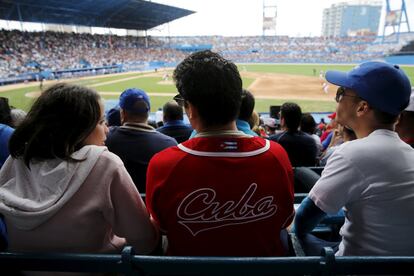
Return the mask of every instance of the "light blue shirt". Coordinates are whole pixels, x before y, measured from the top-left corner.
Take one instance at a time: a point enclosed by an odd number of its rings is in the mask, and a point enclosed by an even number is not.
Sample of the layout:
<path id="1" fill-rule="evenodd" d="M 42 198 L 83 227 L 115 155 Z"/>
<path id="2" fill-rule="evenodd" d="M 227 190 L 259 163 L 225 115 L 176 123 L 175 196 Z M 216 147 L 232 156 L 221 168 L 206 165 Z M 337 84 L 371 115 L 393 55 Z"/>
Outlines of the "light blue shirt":
<path id="1" fill-rule="evenodd" d="M 248 122 L 243 120 L 237 119 L 236 122 L 237 129 L 245 133 L 246 134 L 254 136 L 259 136 L 253 131 L 252 131 Z"/>
<path id="2" fill-rule="evenodd" d="M 236 122 L 237 129 L 248 135 L 254 136 L 258 136 L 255 132 L 250 129 L 250 125 L 246 121 L 237 119 Z M 189 139 L 193 138 L 197 133 L 196 130 L 193 130 Z"/>

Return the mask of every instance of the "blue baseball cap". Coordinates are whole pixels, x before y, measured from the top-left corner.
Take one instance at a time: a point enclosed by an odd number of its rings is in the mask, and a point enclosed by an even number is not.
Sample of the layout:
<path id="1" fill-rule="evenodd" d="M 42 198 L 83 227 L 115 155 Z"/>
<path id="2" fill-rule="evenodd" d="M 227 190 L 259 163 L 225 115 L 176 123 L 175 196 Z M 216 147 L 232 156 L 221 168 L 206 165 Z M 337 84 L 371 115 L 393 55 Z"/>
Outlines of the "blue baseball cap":
<path id="1" fill-rule="evenodd" d="M 411 91 L 411 85 L 407 76 L 398 65 L 393 65 L 383 62 L 376 62 L 366 62 L 359 65 L 349 72 L 348 73 L 337 71 L 328 71 L 325 76 L 326 80 L 333 84 L 347 88 L 356 92 L 358 96 L 365 100 L 373 107 L 379 110 L 393 115 L 397 115 L 405 109 L 409 103 Z"/>
<path id="2" fill-rule="evenodd" d="M 120 109 L 118 105 L 109 110 L 106 115 L 106 119 L 107 119 L 108 126 L 120 126 L 121 124 L 120 113 Z"/>
<path id="3" fill-rule="evenodd" d="M 150 109 L 150 101 L 148 95 L 143 90 L 135 88 L 129 88 L 124 91 L 120 96 L 119 101 L 119 106 L 123 109 L 129 112 L 136 113 L 147 113 Z M 144 102 L 145 104 L 145 108 L 144 106 L 136 105 L 137 102 Z"/>

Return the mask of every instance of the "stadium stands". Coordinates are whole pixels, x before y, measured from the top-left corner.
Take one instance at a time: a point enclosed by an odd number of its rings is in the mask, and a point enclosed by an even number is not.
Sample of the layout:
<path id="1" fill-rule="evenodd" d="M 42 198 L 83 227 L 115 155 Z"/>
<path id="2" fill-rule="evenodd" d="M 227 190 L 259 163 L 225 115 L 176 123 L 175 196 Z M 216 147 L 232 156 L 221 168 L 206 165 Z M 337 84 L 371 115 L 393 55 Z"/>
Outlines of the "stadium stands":
<path id="1" fill-rule="evenodd" d="M 144 48 L 145 43 L 144 38 L 128 36 L 127 37 L 98 35 L 50 32 L 38 33 L 32 33 L 16 31 L 6 31 L 2 30 L 0 34 L 0 77 L 16 76 L 27 73 L 52 72 L 56 73 L 61 70 L 68 69 L 95 68 L 105 66 L 117 65 L 120 66 L 135 61 L 142 63 L 159 61 L 168 62 L 176 62 L 184 57 L 183 53 L 175 50 L 156 48 L 158 47 Z"/>
<path id="2" fill-rule="evenodd" d="M 174 66 L 188 54 L 188 49 L 209 48 L 236 62 L 257 63 L 304 63 L 353 63 L 369 60 L 383 58 L 386 54 L 397 51 L 414 38 L 414 33 L 402 35 L 399 43 L 393 42 L 380 43 L 380 38 L 373 36 L 347 37 L 313 37 L 293 38 L 285 36 L 264 36 L 236 37 L 207 36 L 185 37 L 148 37 L 101 35 L 48 32 L 25 32 L 0 30 L 0 78 L 14 78 L 25 75 L 27 80 L 35 80 L 41 77 L 50 78 L 83 74 L 100 74 L 144 68 L 149 69 L 151 63 L 155 67 L 161 67 L 165 65 Z M 102 68 L 108 70 L 98 70 Z"/>

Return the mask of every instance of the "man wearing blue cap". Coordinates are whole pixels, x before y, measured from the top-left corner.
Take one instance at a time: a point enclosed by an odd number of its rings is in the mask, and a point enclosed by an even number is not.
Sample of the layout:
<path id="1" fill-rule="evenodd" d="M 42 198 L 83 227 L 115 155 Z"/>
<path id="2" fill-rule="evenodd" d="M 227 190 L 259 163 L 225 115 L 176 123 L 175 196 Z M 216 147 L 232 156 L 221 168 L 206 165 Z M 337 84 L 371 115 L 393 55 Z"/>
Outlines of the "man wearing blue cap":
<path id="1" fill-rule="evenodd" d="M 153 155 L 164 149 L 177 144 L 175 139 L 158 132 L 147 123 L 150 110 L 150 101 L 148 95 L 142 90 L 134 88 L 126 89 L 121 95 L 119 99 L 120 113 L 122 126 L 113 128 L 106 139 L 106 144 L 109 150 L 120 157 L 138 189 L 140 193 L 145 193 L 146 173 L 148 164 Z"/>
<path id="2" fill-rule="evenodd" d="M 301 240 L 306 252 L 311 255 L 320 253 L 321 247 L 328 244 L 308 234 L 326 214 L 334 214 L 343 208 L 345 212 L 345 222 L 340 231 L 342 238 L 336 255 L 411 255 L 414 251 L 414 240 L 412 236 L 414 225 L 412 218 L 414 211 L 414 150 L 400 139 L 394 129 L 400 113 L 407 107 L 410 98 L 411 86 L 408 78 L 398 66 L 380 62 L 365 62 L 347 73 L 332 71 L 327 72 L 326 79 L 331 83 L 339 86 L 336 97 L 338 123 L 354 130 L 358 139 L 345 143 L 336 150 L 329 159 L 322 175 L 298 209 L 294 224 L 294 230 Z"/>

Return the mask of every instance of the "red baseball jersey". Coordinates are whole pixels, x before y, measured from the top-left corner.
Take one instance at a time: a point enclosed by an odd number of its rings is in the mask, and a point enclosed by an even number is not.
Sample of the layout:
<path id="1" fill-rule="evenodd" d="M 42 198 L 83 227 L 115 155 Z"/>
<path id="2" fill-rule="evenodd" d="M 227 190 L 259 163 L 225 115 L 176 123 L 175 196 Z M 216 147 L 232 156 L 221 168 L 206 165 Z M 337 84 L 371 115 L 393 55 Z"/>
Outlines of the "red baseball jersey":
<path id="1" fill-rule="evenodd" d="M 217 256 L 281 256 L 285 254 L 280 238 L 280 230 L 291 224 L 294 214 L 294 197 L 292 168 L 285 150 L 277 143 L 257 137 L 206 137 L 191 139 L 177 146 L 169 148 L 155 155 L 150 162 L 147 175 L 146 200 L 148 210 L 166 234 L 168 239 L 167 255 Z"/>

